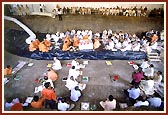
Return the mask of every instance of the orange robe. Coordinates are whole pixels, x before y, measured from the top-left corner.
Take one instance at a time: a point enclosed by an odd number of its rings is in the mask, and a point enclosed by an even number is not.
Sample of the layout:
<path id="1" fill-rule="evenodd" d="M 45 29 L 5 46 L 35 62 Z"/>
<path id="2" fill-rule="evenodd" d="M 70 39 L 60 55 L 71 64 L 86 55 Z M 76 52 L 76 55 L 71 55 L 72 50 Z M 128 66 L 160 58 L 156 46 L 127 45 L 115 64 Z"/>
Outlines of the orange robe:
<path id="1" fill-rule="evenodd" d="M 100 43 L 98 39 L 95 39 L 94 46 L 93 45 L 94 49 L 95 49 L 99 48 L 101 44 Z"/>
<path id="2" fill-rule="evenodd" d="M 158 37 L 155 33 L 152 38 L 151 42 L 154 42 L 158 40 Z"/>
<path id="3" fill-rule="evenodd" d="M 78 47 L 79 45 L 79 40 L 77 36 L 74 36 L 73 41 L 73 45 L 74 47 Z"/>
<path id="4" fill-rule="evenodd" d="M 51 42 L 46 39 L 44 39 L 44 44 L 48 47 L 52 46 L 51 45 Z"/>
<path id="5" fill-rule="evenodd" d="M 49 50 L 49 48 L 43 43 L 45 42 L 41 42 L 39 45 L 39 51 L 46 52 L 50 51 Z"/>
<path id="6" fill-rule="evenodd" d="M 55 102 L 57 97 L 53 89 L 48 89 L 44 88 L 41 93 L 43 95 L 41 96 L 48 100 L 55 100 Z"/>
<path id="7" fill-rule="evenodd" d="M 32 52 L 36 50 L 36 48 L 34 42 L 31 42 L 29 46 L 29 51 L 31 51 Z"/>
<path id="8" fill-rule="evenodd" d="M 83 38 L 83 40 L 88 41 L 89 39 L 88 40 L 88 35 L 86 34 Z"/>
<path id="9" fill-rule="evenodd" d="M 4 75 L 11 75 L 12 73 L 12 67 L 8 68 L 5 68 L 4 71 Z"/>
<path id="10" fill-rule="evenodd" d="M 52 80 L 52 81 L 56 81 L 58 79 L 58 75 L 57 74 L 54 70 L 51 70 L 47 72 L 47 74 L 48 78 Z"/>
<path id="11" fill-rule="evenodd" d="M 43 108 L 43 104 L 45 100 L 45 98 L 43 97 L 41 98 L 36 102 L 35 101 L 31 102 L 31 106 L 34 108 L 40 109 Z"/>
<path id="12" fill-rule="evenodd" d="M 32 42 L 34 43 L 36 49 L 38 49 L 38 47 L 40 43 L 40 42 L 37 38 L 36 40 Z"/>
<path id="13" fill-rule="evenodd" d="M 20 103 L 15 103 L 15 104 L 11 106 L 10 110 L 13 111 L 22 111 L 23 109 L 22 104 Z"/>

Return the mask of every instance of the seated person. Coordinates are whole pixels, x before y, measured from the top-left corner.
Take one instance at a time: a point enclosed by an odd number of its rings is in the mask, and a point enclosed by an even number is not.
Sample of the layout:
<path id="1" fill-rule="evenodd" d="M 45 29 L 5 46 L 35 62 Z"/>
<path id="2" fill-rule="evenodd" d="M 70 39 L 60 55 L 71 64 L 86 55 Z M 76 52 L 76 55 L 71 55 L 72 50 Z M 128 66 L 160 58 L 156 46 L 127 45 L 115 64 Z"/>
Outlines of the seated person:
<path id="1" fill-rule="evenodd" d="M 137 40 L 133 46 L 132 45 L 132 50 L 135 51 L 139 51 L 140 49 L 140 44 Z"/>
<path id="2" fill-rule="evenodd" d="M 38 49 L 40 47 L 38 47 L 40 43 L 41 42 L 37 39 L 34 40 L 36 41 L 33 41 L 35 48 Z"/>
<path id="3" fill-rule="evenodd" d="M 45 39 L 43 40 L 45 45 L 48 47 L 52 46 L 51 45 L 51 42 L 49 40 Z"/>
<path id="4" fill-rule="evenodd" d="M 132 50 L 132 46 L 131 42 L 128 42 L 128 43 L 125 47 L 120 49 L 122 51 L 131 51 Z"/>
<path id="5" fill-rule="evenodd" d="M 108 39 L 108 45 L 106 45 L 106 49 L 109 50 L 115 51 L 113 50 L 116 50 L 114 48 L 114 44 L 113 39 Z"/>
<path id="6" fill-rule="evenodd" d="M 116 50 L 117 49 L 121 49 L 122 46 L 120 41 L 118 41 L 115 45 Z"/>
<path id="7" fill-rule="evenodd" d="M 136 102 L 134 105 L 134 107 L 149 106 L 149 103 L 146 98 L 146 95 L 143 95 L 141 100 Z"/>
<path id="8" fill-rule="evenodd" d="M 58 70 L 62 69 L 62 66 L 59 60 L 55 57 L 54 58 L 54 62 L 52 66 L 53 71 L 54 70 Z"/>
<path id="9" fill-rule="evenodd" d="M 147 57 L 142 63 L 140 66 L 142 69 L 142 71 L 145 69 L 149 67 L 148 61 Z"/>
<path id="10" fill-rule="evenodd" d="M 161 82 L 163 78 L 162 77 L 162 73 L 163 72 L 159 71 L 155 74 L 154 75 L 153 79 L 155 84 L 157 84 L 161 83 Z"/>
<path id="11" fill-rule="evenodd" d="M 59 99 L 58 100 L 58 110 L 61 111 L 68 111 L 72 110 L 75 106 L 74 104 L 69 104 L 67 103 L 65 98 L 61 98 Z"/>
<path id="12" fill-rule="evenodd" d="M 33 52 L 33 51 L 37 50 L 36 45 L 35 46 L 34 41 L 30 41 L 32 42 L 29 44 L 29 51 Z"/>
<path id="13" fill-rule="evenodd" d="M 69 70 L 69 75 L 67 76 L 73 76 L 75 78 L 73 79 L 77 79 L 80 74 L 80 71 L 78 70 L 76 70 L 75 66 L 72 66 Z"/>
<path id="14" fill-rule="evenodd" d="M 12 100 L 9 100 L 9 103 L 8 100 L 5 104 L 5 108 L 6 110 L 15 111 L 22 111 L 23 110 L 23 106 L 28 106 L 28 103 L 21 103 L 19 100 L 19 98 L 16 98 Z"/>
<path id="15" fill-rule="evenodd" d="M 43 106 L 45 99 L 44 97 L 38 98 L 40 97 L 36 95 L 33 97 L 33 101 L 31 102 L 31 106 L 34 108 L 40 109 L 44 107 Z"/>
<path id="16" fill-rule="evenodd" d="M 64 41 L 62 49 L 62 51 L 66 51 L 70 50 L 70 47 L 68 42 L 66 41 Z"/>
<path id="17" fill-rule="evenodd" d="M 71 89 L 70 96 L 70 100 L 74 102 L 77 102 L 81 96 L 82 94 L 81 89 L 80 91 L 79 86 L 75 86 L 75 88 Z"/>
<path id="18" fill-rule="evenodd" d="M 112 95 L 109 95 L 108 99 L 107 100 L 103 102 L 104 101 L 100 101 L 101 108 L 102 106 L 104 110 L 105 111 L 111 111 L 115 109 L 116 107 L 116 99 L 114 99 Z"/>
<path id="19" fill-rule="evenodd" d="M 39 47 L 39 51 L 44 52 L 49 52 L 49 47 L 47 47 L 44 43 L 44 41 L 42 41 L 41 43 L 40 41 Z"/>
<path id="20" fill-rule="evenodd" d="M 54 86 L 53 81 L 46 76 L 44 76 L 43 87 L 46 82 L 50 82 L 52 88 L 54 88 Z"/>
<path id="21" fill-rule="evenodd" d="M 141 80 L 140 87 L 141 90 L 147 95 L 153 95 L 154 93 L 154 80 L 150 79 L 146 79 L 148 80 Z"/>
<path id="22" fill-rule="evenodd" d="M 88 34 L 87 34 L 83 36 L 83 40 L 86 41 L 90 40 L 89 39 L 88 36 L 89 38 Z"/>
<path id="23" fill-rule="evenodd" d="M 141 93 L 138 85 L 133 85 L 132 87 L 126 90 L 124 90 L 124 93 L 128 96 L 131 103 L 134 104 L 136 103 L 136 99 L 137 101 L 139 97 L 140 97 Z"/>
<path id="24" fill-rule="evenodd" d="M 153 78 L 154 74 L 154 65 L 153 64 L 149 64 L 151 65 L 147 68 L 143 70 L 144 74 L 144 76 L 148 77 Z"/>
<path id="25" fill-rule="evenodd" d="M 50 69 L 48 69 L 47 72 L 47 77 L 53 81 L 56 81 L 58 79 L 58 75 L 57 74 L 54 70 Z"/>
<path id="26" fill-rule="evenodd" d="M 76 87 L 74 86 L 79 86 L 79 88 L 81 91 L 85 89 L 86 88 L 86 84 L 81 83 L 77 83 L 79 82 L 75 80 L 73 76 L 72 76 L 68 77 L 68 79 L 66 81 L 66 85 L 65 86 L 70 90 L 74 88 Z"/>
<path id="27" fill-rule="evenodd" d="M 157 41 L 158 39 L 158 38 L 157 34 L 153 34 L 152 39 L 151 37 L 151 41 L 152 43 Z"/>
<path id="28" fill-rule="evenodd" d="M 11 75 L 12 73 L 12 67 L 9 65 L 8 64 L 4 70 L 4 75 L 6 76 L 7 75 Z"/>
<path id="29" fill-rule="evenodd" d="M 156 97 L 150 97 L 147 99 L 149 102 L 149 106 L 154 107 L 164 108 L 163 107 L 164 103 L 163 102 L 161 99 L 162 98 Z"/>
<path id="30" fill-rule="evenodd" d="M 76 34 L 73 38 L 73 45 L 74 47 L 78 47 L 79 45 L 79 40 Z"/>
<path id="31" fill-rule="evenodd" d="M 75 69 L 80 69 L 80 66 L 79 61 L 78 63 L 76 59 L 74 59 L 73 61 L 72 59 L 71 66 L 75 66 Z"/>
<path id="32" fill-rule="evenodd" d="M 95 50 L 99 48 L 101 44 L 98 38 L 96 38 L 95 37 L 93 46 L 94 50 Z"/>

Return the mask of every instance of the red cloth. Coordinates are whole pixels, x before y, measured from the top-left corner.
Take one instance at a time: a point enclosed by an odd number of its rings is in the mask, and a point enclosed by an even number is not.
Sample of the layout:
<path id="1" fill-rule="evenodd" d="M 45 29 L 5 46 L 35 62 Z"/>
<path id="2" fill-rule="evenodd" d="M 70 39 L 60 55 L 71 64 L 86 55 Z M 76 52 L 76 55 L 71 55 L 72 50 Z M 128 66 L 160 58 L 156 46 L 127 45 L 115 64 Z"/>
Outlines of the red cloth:
<path id="1" fill-rule="evenodd" d="M 11 106 L 10 110 L 13 111 L 21 111 L 23 108 L 21 103 L 16 103 L 12 106 Z"/>
<path id="2" fill-rule="evenodd" d="M 113 78 L 115 81 L 118 80 L 119 76 L 117 75 L 116 74 Z"/>

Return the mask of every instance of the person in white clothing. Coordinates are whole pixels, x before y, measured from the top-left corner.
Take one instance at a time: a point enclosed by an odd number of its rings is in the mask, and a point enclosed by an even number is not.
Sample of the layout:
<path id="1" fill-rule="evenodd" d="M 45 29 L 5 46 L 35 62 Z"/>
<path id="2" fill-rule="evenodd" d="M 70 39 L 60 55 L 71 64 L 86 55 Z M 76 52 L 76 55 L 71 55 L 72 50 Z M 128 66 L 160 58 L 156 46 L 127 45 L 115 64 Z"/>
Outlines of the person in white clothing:
<path id="1" fill-rule="evenodd" d="M 74 104 L 69 104 L 67 103 L 65 98 L 60 98 L 62 99 L 58 99 L 58 110 L 61 111 L 68 111 L 72 110 L 75 106 Z"/>
<path id="2" fill-rule="evenodd" d="M 148 106 L 149 106 L 149 102 L 146 100 L 146 96 L 144 94 L 142 97 L 142 100 L 138 101 L 134 104 L 134 108 L 135 107 Z"/>
<path id="3" fill-rule="evenodd" d="M 103 102 L 104 101 L 100 101 L 101 108 L 102 106 L 104 110 L 105 111 L 111 111 L 115 109 L 116 107 L 116 99 L 114 99 L 112 95 L 109 95 L 108 99 L 107 100 Z"/>
<path id="4" fill-rule="evenodd" d="M 53 81 L 46 76 L 44 76 L 43 87 L 46 82 L 50 82 L 52 88 L 54 88 L 54 86 Z"/>
<path id="5" fill-rule="evenodd" d="M 162 73 L 163 72 L 159 71 L 155 74 L 154 75 L 153 79 L 155 83 L 156 84 L 162 83 L 161 82 L 163 78 L 162 77 Z"/>
<path id="6" fill-rule="evenodd" d="M 154 93 L 154 89 L 155 91 L 154 86 L 154 80 L 149 79 L 147 80 L 141 80 L 140 87 L 141 90 L 147 95 L 153 95 Z"/>
<path id="7" fill-rule="evenodd" d="M 80 74 L 80 71 L 78 70 L 76 70 L 75 66 L 72 66 L 69 70 L 69 76 L 68 74 L 69 77 L 73 76 L 75 80 L 76 79 L 77 79 Z"/>
<path id="8" fill-rule="evenodd" d="M 74 101 L 75 102 L 79 100 L 79 99 L 82 95 L 81 90 L 80 91 L 79 86 L 75 86 L 75 88 L 71 89 L 70 96 L 71 101 Z"/>
<path id="9" fill-rule="evenodd" d="M 54 70 L 58 70 L 62 69 L 62 66 L 60 61 L 55 57 L 54 58 L 54 62 L 52 66 L 53 71 Z"/>
<path id="10" fill-rule="evenodd" d="M 75 58 L 73 61 L 72 59 L 71 66 L 75 66 L 75 69 L 80 69 L 79 61 L 78 63 Z"/>
<path id="11" fill-rule="evenodd" d="M 147 57 L 142 63 L 140 66 L 142 69 L 143 72 L 144 70 L 145 69 L 149 67 L 148 61 Z"/>
<path id="12" fill-rule="evenodd" d="M 148 100 L 150 104 L 149 105 L 149 106 L 154 107 L 161 107 L 161 106 L 163 102 L 161 99 L 162 98 L 156 97 L 150 97 L 146 100 Z"/>
<path id="13" fill-rule="evenodd" d="M 73 77 L 74 76 L 71 76 L 67 78 L 69 79 L 66 80 L 66 85 L 65 86 L 70 90 L 74 88 L 75 88 L 76 85 L 77 87 L 78 83 Z"/>
<path id="14" fill-rule="evenodd" d="M 151 65 L 147 68 L 143 70 L 144 74 L 144 76 L 153 78 L 154 74 L 154 65 L 153 64 L 149 64 Z"/>

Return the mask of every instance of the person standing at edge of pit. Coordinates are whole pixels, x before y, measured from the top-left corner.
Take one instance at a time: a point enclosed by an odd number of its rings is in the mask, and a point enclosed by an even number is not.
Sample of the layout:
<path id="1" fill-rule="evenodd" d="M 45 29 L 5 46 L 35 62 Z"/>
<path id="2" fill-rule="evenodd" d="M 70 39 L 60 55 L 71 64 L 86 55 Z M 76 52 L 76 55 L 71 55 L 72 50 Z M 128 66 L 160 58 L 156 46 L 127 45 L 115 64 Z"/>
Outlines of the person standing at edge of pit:
<path id="1" fill-rule="evenodd" d="M 58 13 L 59 21 L 62 21 L 62 11 L 60 7 L 58 10 Z"/>

